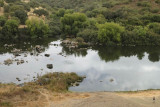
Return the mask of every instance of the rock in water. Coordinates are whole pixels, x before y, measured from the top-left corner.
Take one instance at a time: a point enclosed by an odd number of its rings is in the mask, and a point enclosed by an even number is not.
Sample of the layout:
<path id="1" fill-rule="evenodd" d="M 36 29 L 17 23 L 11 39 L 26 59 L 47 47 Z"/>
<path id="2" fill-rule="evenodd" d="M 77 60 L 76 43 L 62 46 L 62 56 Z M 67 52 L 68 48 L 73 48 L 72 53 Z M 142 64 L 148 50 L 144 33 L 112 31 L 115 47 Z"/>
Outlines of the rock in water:
<path id="1" fill-rule="evenodd" d="M 49 57 L 51 55 L 49 54 L 45 54 L 46 57 Z"/>
<path id="2" fill-rule="evenodd" d="M 51 64 L 47 64 L 47 68 L 52 69 L 53 67 L 53 65 Z"/>

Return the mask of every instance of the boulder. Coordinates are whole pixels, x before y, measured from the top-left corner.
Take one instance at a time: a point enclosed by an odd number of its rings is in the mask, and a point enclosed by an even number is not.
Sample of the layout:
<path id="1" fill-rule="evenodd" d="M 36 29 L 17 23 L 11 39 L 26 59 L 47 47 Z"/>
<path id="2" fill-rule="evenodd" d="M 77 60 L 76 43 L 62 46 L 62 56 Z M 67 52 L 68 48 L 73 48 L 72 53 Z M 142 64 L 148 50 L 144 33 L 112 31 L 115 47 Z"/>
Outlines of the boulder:
<path id="1" fill-rule="evenodd" d="M 53 65 L 51 64 L 47 64 L 47 68 L 50 69 L 54 68 L 53 67 Z"/>

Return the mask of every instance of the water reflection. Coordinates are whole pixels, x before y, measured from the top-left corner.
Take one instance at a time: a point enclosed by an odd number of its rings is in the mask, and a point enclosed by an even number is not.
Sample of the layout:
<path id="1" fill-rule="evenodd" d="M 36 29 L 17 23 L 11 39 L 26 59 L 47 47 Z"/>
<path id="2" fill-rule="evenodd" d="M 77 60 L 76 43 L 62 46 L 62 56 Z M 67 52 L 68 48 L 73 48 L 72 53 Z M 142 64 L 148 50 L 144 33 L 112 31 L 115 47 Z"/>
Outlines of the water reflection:
<path id="1" fill-rule="evenodd" d="M 8 82 L 20 83 L 29 81 L 33 80 L 34 75 L 35 76 L 44 74 L 48 72 L 62 71 L 65 72 L 75 72 L 81 75 L 85 75 L 88 77 L 77 87 L 70 87 L 70 90 L 75 91 L 121 91 L 132 90 L 155 89 L 160 89 L 159 77 L 160 73 L 159 59 L 160 61 L 160 47 L 94 47 L 91 49 L 77 49 L 71 50 L 67 48 L 60 45 L 60 40 L 54 40 L 48 39 L 50 40 L 35 41 L 31 42 L 23 41 L 22 43 L 18 43 L 14 46 L 6 49 L 3 44 L 0 48 L 0 82 Z M 28 63 L 18 65 L 14 63 L 9 66 L 3 64 L 4 60 L 9 58 L 14 59 L 23 59 L 24 61 L 28 61 Z M 13 53 L 10 52 L 13 48 L 22 49 L 21 56 L 14 57 Z M 44 47 L 43 53 L 37 53 L 34 49 L 35 45 L 40 45 Z M 53 64 L 53 69 L 47 69 L 46 64 Z M 16 76 L 22 80 L 20 82 L 16 81 Z M 44 54 L 50 54 L 50 57 L 45 57 Z M 27 53 L 27 57 L 23 56 Z M 35 53 L 32 56 L 31 53 Z"/>

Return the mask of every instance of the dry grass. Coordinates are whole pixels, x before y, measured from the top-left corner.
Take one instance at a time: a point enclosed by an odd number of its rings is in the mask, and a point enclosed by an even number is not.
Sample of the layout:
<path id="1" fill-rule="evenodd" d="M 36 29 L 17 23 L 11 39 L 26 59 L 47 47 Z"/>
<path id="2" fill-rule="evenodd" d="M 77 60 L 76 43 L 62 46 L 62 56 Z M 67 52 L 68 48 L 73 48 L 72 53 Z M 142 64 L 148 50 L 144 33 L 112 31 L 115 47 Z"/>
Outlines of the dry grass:
<path id="1" fill-rule="evenodd" d="M 70 84 L 82 79 L 82 77 L 79 77 L 77 74 L 73 73 L 60 73 L 56 72 L 54 73 L 50 73 L 37 78 L 39 79 L 38 80 L 34 82 L 24 83 L 26 84 L 22 87 L 20 87 L 14 84 L 0 84 L 0 107 L 10 107 L 23 106 L 34 107 L 36 106 L 41 107 L 45 107 L 43 106 L 47 104 L 45 103 L 52 99 L 57 101 L 58 100 L 63 100 L 67 95 L 69 98 L 70 94 L 66 94 L 66 96 L 64 92 L 67 92 L 68 88 L 70 85 Z M 61 94 L 58 93 L 63 92 L 64 94 L 65 95 Z M 54 98 L 50 97 L 53 96 L 54 96 Z M 57 97 L 56 94 L 53 93 L 57 93 Z"/>

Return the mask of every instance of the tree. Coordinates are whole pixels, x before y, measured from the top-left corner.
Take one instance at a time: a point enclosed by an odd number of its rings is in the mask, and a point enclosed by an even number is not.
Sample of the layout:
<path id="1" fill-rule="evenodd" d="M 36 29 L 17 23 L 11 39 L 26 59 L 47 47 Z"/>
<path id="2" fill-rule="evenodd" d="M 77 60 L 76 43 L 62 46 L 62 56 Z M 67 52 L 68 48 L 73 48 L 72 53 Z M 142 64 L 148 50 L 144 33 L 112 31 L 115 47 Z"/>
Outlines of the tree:
<path id="1" fill-rule="evenodd" d="M 32 18 L 34 19 L 28 19 L 26 22 L 26 23 L 28 30 L 29 35 L 30 33 L 31 38 L 40 38 L 45 37 L 49 30 L 49 28 L 47 24 L 44 24 L 46 23 L 42 20 L 37 18 Z"/>
<path id="2" fill-rule="evenodd" d="M 85 23 L 87 19 L 86 15 L 82 13 L 74 13 L 72 14 L 68 13 L 70 14 L 65 14 L 64 17 L 61 18 L 62 28 L 63 33 L 65 33 L 67 35 L 72 36 L 72 35 L 76 36 L 76 35 L 79 31 L 79 30 L 83 29 L 86 25 L 86 23 Z"/>
<path id="3" fill-rule="evenodd" d="M 11 19 L 9 20 L 7 20 L 7 21 L 3 27 L 2 29 L 2 33 L 6 36 L 3 38 L 8 39 L 17 38 L 18 36 L 18 30 L 19 22 L 17 20 Z"/>
<path id="4" fill-rule="evenodd" d="M 40 16 L 45 15 L 43 16 L 48 16 L 49 14 L 46 10 L 42 9 L 37 9 L 39 10 L 34 10 L 34 12 L 32 12 Z"/>
<path id="5" fill-rule="evenodd" d="M 106 44 L 110 42 L 119 43 L 121 40 L 121 35 L 124 31 L 124 27 L 123 27 L 116 23 L 110 22 L 107 23 L 107 21 L 105 24 L 101 24 L 97 25 L 98 29 L 98 37 L 99 41 L 103 44 Z"/>
<path id="6" fill-rule="evenodd" d="M 25 24 L 25 22 L 28 16 L 27 17 L 27 12 L 26 12 L 23 10 L 16 10 L 14 14 L 15 17 L 19 18 L 19 19 L 21 23 L 21 24 Z"/>

